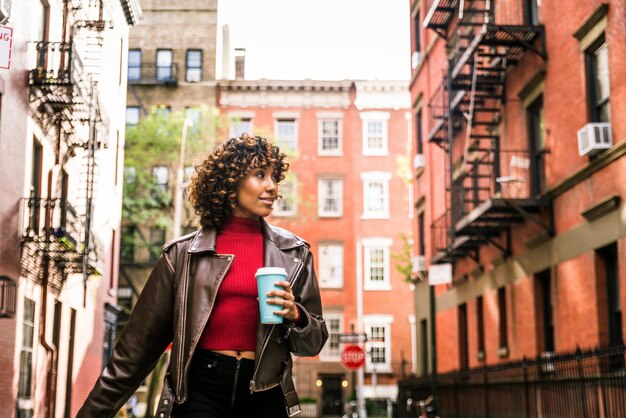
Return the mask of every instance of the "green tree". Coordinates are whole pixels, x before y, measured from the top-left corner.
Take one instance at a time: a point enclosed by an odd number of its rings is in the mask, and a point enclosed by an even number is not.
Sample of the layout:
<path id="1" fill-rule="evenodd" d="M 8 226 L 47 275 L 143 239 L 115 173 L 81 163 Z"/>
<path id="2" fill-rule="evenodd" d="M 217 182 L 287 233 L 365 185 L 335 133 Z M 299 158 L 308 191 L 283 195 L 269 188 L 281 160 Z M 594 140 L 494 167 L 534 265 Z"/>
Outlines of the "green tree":
<path id="1" fill-rule="evenodd" d="M 151 246 L 149 238 L 145 236 L 144 225 L 165 229 L 171 227 L 173 219 L 173 202 L 177 169 L 184 123 L 190 114 L 184 111 L 169 113 L 164 108 L 154 107 L 136 125 L 127 127 L 125 143 L 125 160 L 122 221 L 124 230 L 122 237 L 123 255 L 133 253 L 138 248 L 147 247 L 154 257 L 158 255 L 158 246 Z M 215 136 L 219 123 L 216 110 L 208 108 L 198 108 L 193 126 L 187 129 L 185 150 L 184 167 L 190 167 L 215 145 Z M 159 181 L 159 170 L 165 175 L 166 183 Z"/>

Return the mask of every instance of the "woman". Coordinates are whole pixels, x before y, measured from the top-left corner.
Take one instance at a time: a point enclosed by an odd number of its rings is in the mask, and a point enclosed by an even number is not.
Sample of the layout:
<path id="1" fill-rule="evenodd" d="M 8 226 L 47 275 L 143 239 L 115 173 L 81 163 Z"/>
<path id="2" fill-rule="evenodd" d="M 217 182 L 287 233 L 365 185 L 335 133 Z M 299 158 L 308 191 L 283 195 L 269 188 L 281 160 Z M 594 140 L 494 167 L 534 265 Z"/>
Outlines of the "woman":
<path id="1" fill-rule="evenodd" d="M 266 417 L 273 418 L 296 415 L 300 409 L 291 374 L 291 353 L 300 356 L 314 356 L 321 350 L 328 336 L 322 313 L 319 289 L 308 244 L 290 232 L 267 224 L 263 218 L 269 215 L 278 196 L 278 183 L 283 179 L 289 166 L 284 160 L 286 156 L 264 138 L 244 135 L 221 144 L 198 166 L 190 187 L 190 200 L 200 219 L 202 230 L 166 243 L 108 363 L 78 414 L 78 418 L 113 417 L 153 368 L 170 341 L 172 345 L 170 361 L 156 416 L 182 418 Z M 278 325 L 260 325 L 255 276 L 256 269 L 264 266 L 283 267 L 287 272 L 287 280 L 277 282 L 282 289 L 270 291 L 270 303 L 280 305 L 283 323 Z"/>

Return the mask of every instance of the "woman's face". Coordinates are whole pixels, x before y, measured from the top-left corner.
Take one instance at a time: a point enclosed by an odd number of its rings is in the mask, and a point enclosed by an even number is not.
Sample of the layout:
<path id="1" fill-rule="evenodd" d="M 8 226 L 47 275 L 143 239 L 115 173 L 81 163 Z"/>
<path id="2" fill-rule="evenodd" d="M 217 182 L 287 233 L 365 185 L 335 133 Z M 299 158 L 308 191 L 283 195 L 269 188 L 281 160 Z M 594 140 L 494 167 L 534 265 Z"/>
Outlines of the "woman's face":
<path id="1" fill-rule="evenodd" d="M 271 165 L 270 167 L 259 167 L 252 170 L 241 180 L 238 187 L 236 199 L 238 204 L 233 210 L 233 215 L 239 217 L 254 219 L 267 216 L 271 213 L 273 205 L 276 199 L 278 191 L 274 169 Z"/>

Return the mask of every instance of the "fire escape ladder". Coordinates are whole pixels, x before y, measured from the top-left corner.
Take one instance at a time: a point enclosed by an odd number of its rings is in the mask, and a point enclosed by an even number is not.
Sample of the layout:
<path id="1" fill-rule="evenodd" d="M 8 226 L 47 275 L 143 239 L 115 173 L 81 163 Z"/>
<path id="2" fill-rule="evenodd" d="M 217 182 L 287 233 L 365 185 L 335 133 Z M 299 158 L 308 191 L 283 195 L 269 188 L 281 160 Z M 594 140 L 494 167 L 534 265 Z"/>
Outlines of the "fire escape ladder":
<path id="1" fill-rule="evenodd" d="M 85 166 L 79 175 L 84 177 L 84 194 L 86 205 L 80 211 L 67 200 L 67 196 L 43 198 L 31 197 L 23 199 L 21 209 L 23 230 L 22 235 L 23 248 L 21 261 L 23 274 L 36 282 L 41 280 L 44 268 L 50 272 L 49 284 L 51 289 L 58 294 L 62 289 L 68 274 L 82 273 L 85 278 L 96 273 L 97 252 L 91 232 L 91 208 L 96 179 L 96 152 L 99 136 L 108 137 L 105 127 L 108 123 L 98 100 L 98 80 L 100 71 L 103 36 L 102 32 L 107 26 L 104 21 L 102 0 L 89 3 L 88 10 L 82 10 L 83 1 L 71 0 L 72 12 L 70 19 L 73 23 L 66 39 L 57 42 L 41 41 L 35 45 L 35 64 L 29 74 L 29 106 L 33 116 L 50 137 L 59 141 L 56 158 L 61 169 L 75 156 L 85 159 Z M 97 132 L 106 132 L 102 136 Z"/>

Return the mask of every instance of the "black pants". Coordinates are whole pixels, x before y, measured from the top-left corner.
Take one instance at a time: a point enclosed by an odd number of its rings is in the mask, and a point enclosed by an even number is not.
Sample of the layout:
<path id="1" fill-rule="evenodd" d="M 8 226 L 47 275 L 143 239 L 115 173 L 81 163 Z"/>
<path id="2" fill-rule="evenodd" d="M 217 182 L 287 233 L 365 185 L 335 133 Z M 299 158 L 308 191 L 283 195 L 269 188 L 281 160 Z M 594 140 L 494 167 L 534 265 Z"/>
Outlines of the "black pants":
<path id="1" fill-rule="evenodd" d="M 175 405 L 172 412 L 172 418 L 280 418 L 287 417 L 283 394 L 280 386 L 261 392 L 250 393 L 250 382 L 252 378 L 254 369 L 254 360 L 244 359 L 238 360 L 233 357 L 220 354 L 206 350 L 197 350 L 190 366 L 188 381 L 188 400 L 184 403 Z"/>

